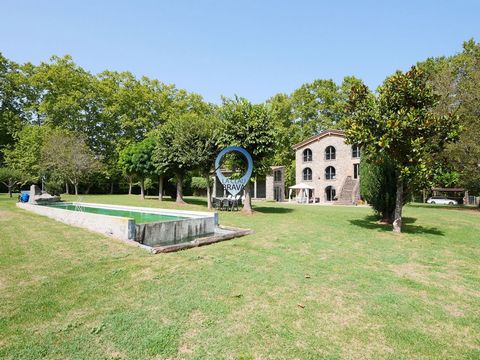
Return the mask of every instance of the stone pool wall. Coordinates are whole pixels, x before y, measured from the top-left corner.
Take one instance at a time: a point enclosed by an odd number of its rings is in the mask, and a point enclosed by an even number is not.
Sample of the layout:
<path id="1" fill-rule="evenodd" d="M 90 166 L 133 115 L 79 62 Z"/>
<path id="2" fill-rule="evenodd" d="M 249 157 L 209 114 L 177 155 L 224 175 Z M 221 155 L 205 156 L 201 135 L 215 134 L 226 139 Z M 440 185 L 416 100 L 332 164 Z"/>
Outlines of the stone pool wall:
<path id="1" fill-rule="evenodd" d="M 90 213 L 79 211 L 73 211 L 59 208 L 23 203 L 17 203 L 18 207 L 68 224 L 77 226 L 124 240 L 131 240 L 150 247 L 176 244 L 189 241 L 197 237 L 203 237 L 214 233 L 215 227 L 218 223 L 218 214 L 214 213 L 189 211 L 145 208 L 124 206 L 76 202 L 80 206 L 89 206 L 98 208 L 128 210 L 184 217 L 184 219 L 178 220 L 140 224 L 136 224 L 134 220 L 123 217 Z"/>
<path id="2" fill-rule="evenodd" d="M 215 221 L 213 216 L 208 217 L 192 218 L 162 222 L 157 222 L 141 224 L 135 224 L 136 232 L 135 241 L 148 246 L 162 246 L 176 244 L 194 239 L 196 237 L 201 236 L 205 236 L 209 234 L 213 234 L 215 230 Z"/>
<path id="3" fill-rule="evenodd" d="M 124 240 L 134 240 L 135 234 L 135 221 L 131 219 L 119 217 L 74 211 L 51 207 L 46 206 L 34 205 L 27 203 L 17 203 L 17 207 L 42 215 L 46 216 L 61 222 L 71 225 L 79 226 L 87 229 Z"/>

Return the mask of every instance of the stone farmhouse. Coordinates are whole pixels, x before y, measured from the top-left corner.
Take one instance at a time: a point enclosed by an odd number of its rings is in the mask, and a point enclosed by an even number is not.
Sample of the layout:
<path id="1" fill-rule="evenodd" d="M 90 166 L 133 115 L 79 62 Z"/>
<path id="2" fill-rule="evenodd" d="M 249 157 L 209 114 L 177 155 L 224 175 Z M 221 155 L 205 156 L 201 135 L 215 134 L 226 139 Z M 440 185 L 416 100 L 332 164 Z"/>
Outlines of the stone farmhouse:
<path id="1" fill-rule="evenodd" d="M 318 134 L 294 145 L 296 164 L 296 183 L 301 185 L 305 190 L 306 196 L 302 196 L 303 201 L 323 203 L 346 204 L 354 204 L 360 199 L 359 188 L 359 177 L 360 147 L 356 145 L 350 145 L 345 143 L 345 136 L 343 131 L 337 130 L 325 130 Z M 296 185 L 295 190 L 300 187 Z"/>

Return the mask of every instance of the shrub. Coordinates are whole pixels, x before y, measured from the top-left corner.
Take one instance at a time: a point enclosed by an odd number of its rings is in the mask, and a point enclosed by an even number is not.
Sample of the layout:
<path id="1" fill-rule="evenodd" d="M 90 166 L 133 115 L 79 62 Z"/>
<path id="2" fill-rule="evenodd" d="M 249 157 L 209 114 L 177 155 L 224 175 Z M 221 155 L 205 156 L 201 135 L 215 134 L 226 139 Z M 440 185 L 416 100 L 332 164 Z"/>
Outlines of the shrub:
<path id="1" fill-rule="evenodd" d="M 394 167 L 385 159 L 379 159 L 377 163 L 368 162 L 362 157 L 360 165 L 360 189 L 361 197 L 368 202 L 383 221 L 392 222 L 394 213 L 396 196 L 396 180 Z"/>

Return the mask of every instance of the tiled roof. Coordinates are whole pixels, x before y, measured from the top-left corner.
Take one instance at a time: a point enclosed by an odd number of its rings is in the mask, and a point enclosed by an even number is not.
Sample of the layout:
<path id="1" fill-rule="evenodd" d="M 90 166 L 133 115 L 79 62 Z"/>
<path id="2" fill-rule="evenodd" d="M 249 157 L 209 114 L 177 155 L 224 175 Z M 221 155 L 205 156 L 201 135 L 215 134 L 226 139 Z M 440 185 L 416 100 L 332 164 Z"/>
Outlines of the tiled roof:
<path id="1" fill-rule="evenodd" d="M 329 136 L 338 136 L 345 137 L 344 132 L 340 130 L 324 130 L 318 134 L 300 142 L 292 146 L 293 149 L 296 150 L 305 146 L 315 141 L 317 141 L 321 139 L 322 138 Z"/>

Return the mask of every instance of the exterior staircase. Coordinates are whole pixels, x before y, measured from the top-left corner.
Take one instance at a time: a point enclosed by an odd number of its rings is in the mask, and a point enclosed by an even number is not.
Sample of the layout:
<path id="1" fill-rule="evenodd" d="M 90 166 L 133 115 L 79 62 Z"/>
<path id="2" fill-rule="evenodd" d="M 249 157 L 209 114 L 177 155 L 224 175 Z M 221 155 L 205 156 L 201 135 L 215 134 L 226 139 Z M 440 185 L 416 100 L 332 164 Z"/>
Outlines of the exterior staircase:
<path id="1" fill-rule="evenodd" d="M 349 175 L 345 180 L 339 196 L 337 201 L 335 201 L 334 205 L 350 205 L 354 204 L 358 201 L 360 197 L 359 192 L 359 182 L 357 179 L 353 179 Z"/>

